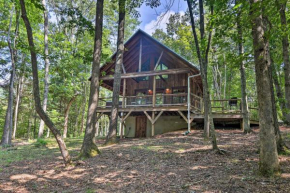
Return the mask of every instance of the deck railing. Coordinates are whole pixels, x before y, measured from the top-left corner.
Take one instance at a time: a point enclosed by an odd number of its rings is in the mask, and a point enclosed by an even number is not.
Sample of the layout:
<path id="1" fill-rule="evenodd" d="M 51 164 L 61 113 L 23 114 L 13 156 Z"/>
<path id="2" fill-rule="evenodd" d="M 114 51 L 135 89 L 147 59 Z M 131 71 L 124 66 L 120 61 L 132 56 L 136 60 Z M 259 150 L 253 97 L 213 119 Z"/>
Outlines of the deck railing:
<path id="1" fill-rule="evenodd" d="M 259 117 L 258 104 L 256 100 L 252 100 L 254 101 L 249 101 L 248 104 L 249 112 L 250 120 L 258 121 L 259 119 Z"/>
<path id="2" fill-rule="evenodd" d="M 187 97 L 188 97 L 187 93 L 169 94 L 160 94 L 156 93 L 155 105 L 156 107 L 161 106 L 172 106 L 170 105 L 177 106 L 187 106 Z M 125 96 L 124 98 L 120 95 L 119 102 L 120 107 L 124 107 L 125 108 L 129 107 L 148 106 L 153 106 L 153 95 L 145 95 L 141 96 Z M 191 105 L 192 107 L 197 109 L 201 109 L 202 105 L 202 98 L 199 97 L 193 94 L 191 94 Z M 99 107 L 106 108 L 111 107 L 112 105 L 112 97 L 107 97 L 105 98 L 99 98 Z"/>
<path id="3" fill-rule="evenodd" d="M 215 113 L 242 113 L 242 110 L 241 99 L 223 99 L 219 100 L 211 100 L 212 108 L 212 112 Z M 259 116 L 258 112 L 257 103 L 256 101 L 252 101 L 250 102 L 248 101 L 249 116 L 250 120 L 254 120 L 257 121 L 259 120 Z"/>
<path id="4" fill-rule="evenodd" d="M 213 113 L 242 113 L 241 99 L 222 99 L 218 100 L 211 100 L 212 110 Z M 168 106 L 187 106 L 188 97 L 187 93 L 169 94 L 160 94 L 156 93 L 155 107 Z M 119 107 L 129 108 L 132 107 L 153 107 L 153 95 L 145 95 L 141 96 L 125 96 L 124 98 L 120 95 L 119 102 Z M 190 104 L 192 112 L 204 113 L 203 107 L 204 103 L 202 98 L 196 95 L 191 93 L 190 98 Z M 248 102 L 249 107 L 250 119 L 253 120 L 259 120 L 258 110 L 256 102 Z M 112 97 L 108 97 L 104 98 L 99 98 L 99 108 L 110 108 L 112 105 Z"/>
<path id="5" fill-rule="evenodd" d="M 240 113 L 241 111 L 241 99 L 220 99 L 218 100 L 211 100 L 212 110 L 213 113 Z"/>

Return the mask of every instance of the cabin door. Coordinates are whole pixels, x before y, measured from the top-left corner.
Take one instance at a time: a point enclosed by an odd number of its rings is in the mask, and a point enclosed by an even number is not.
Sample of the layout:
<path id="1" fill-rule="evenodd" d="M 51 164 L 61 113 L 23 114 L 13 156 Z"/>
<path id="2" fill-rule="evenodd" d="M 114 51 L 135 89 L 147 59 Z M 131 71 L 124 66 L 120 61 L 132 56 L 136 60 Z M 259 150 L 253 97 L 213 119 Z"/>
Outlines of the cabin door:
<path id="1" fill-rule="evenodd" d="M 136 128 L 135 137 L 139 138 L 142 137 L 146 137 L 146 131 L 147 121 L 147 117 L 145 116 L 137 116 L 136 119 Z"/>

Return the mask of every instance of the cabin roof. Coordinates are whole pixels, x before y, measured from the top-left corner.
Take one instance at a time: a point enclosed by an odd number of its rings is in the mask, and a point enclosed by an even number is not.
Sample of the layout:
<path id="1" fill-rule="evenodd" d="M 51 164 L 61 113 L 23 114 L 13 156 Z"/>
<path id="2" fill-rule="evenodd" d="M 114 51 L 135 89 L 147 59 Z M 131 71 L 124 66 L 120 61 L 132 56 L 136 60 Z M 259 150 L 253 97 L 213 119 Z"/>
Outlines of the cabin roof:
<path id="1" fill-rule="evenodd" d="M 193 68 L 199 71 L 199 67 L 186 59 L 182 56 L 177 53 L 167 46 L 163 44 L 159 41 L 150 35 L 148 34 L 144 31 L 140 29 L 139 29 L 124 43 L 125 49 L 126 47 L 126 46 L 136 38 L 139 34 L 144 36 L 150 39 L 155 43 L 159 45 L 165 49 L 166 50 L 173 54 L 179 59 L 183 61 L 184 63 L 188 64 L 188 67 Z M 100 70 L 101 71 L 103 70 L 105 66 L 109 65 L 114 58 L 115 58 L 116 54 L 116 52 L 114 52 L 114 53 L 110 58 L 108 62 L 107 62 L 103 65 L 102 66 Z"/>

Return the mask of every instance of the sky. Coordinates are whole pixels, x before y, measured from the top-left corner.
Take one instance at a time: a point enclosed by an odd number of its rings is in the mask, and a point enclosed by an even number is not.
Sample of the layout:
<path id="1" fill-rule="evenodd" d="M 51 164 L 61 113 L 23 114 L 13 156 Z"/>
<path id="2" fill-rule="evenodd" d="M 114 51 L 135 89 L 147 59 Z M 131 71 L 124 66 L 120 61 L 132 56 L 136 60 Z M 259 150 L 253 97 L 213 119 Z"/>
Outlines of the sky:
<path id="1" fill-rule="evenodd" d="M 164 30 L 162 31 L 166 31 L 166 24 L 171 14 L 178 13 L 184 14 L 187 8 L 187 4 L 185 0 L 161 0 L 161 4 L 158 8 L 152 9 L 148 6 L 148 8 L 145 4 L 141 6 L 141 8 L 137 10 L 140 12 L 141 16 L 139 20 L 141 23 L 139 27 L 144 31 L 151 35 L 158 28 L 160 28 Z M 171 4 L 172 6 L 168 12 L 166 14 L 166 7 L 164 6 L 168 4 Z M 164 16 L 161 21 L 160 19 L 161 19 L 161 15 L 165 15 Z"/>

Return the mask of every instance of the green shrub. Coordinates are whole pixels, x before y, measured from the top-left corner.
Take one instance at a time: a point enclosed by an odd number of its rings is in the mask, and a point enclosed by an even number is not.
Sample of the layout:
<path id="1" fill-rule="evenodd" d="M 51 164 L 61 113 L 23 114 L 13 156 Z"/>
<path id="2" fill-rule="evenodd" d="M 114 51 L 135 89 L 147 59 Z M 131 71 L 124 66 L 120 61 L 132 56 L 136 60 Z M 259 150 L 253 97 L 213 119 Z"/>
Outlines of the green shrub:
<path id="1" fill-rule="evenodd" d="M 34 146 L 39 148 L 40 147 L 46 147 L 47 143 L 48 142 L 44 139 L 40 138 L 38 138 L 36 142 L 35 141 Z"/>

